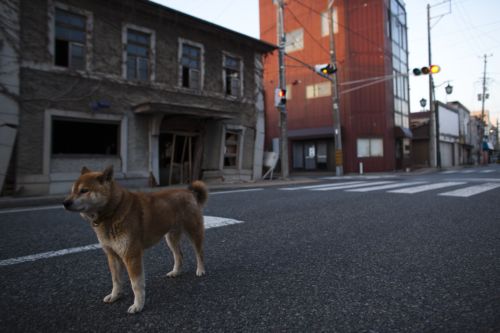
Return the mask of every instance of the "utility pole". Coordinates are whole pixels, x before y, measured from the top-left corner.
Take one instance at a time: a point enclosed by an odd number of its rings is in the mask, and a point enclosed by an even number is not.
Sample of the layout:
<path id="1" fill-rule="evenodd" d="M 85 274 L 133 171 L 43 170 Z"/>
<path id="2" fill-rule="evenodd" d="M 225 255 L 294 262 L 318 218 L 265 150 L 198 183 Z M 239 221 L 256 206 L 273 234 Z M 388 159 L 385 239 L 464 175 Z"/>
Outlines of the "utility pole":
<path id="1" fill-rule="evenodd" d="M 333 111 L 334 133 L 335 155 L 336 176 L 343 176 L 343 155 L 341 137 L 342 139 L 341 132 L 340 103 L 338 89 L 337 73 L 332 78 L 331 82 Z M 329 0 L 328 7 L 329 38 L 330 50 L 330 63 L 334 66 L 336 66 L 336 58 L 334 34 L 333 23 L 334 4 L 334 0 Z"/>
<path id="2" fill-rule="evenodd" d="M 430 165 L 433 167 L 441 168 L 440 140 L 439 125 L 439 108 L 435 104 L 435 97 L 433 75 L 431 71 L 429 74 L 429 102 L 430 106 L 429 135 L 429 155 Z M 429 66 L 432 66 L 431 27 L 431 5 L 427 3 L 427 18 L 428 40 L 428 56 Z M 433 7 L 440 6 L 444 4 L 450 4 L 449 12 L 433 17 L 438 19 L 435 24 L 444 16 L 451 13 L 451 0 L 445 0 L 432 6 Z"/>
<path id="3" fill-rule="evenodd" d="M 484 64 L 482 93 L 481 99 L 482 101 L 481 115 L 480 122 L 479 144 L 478 151 L 478 163 L 481 164 L 481 158 L 483 154 L 483 150 L 484 128 L 484 115 L 485 111 L 486 89 L 487 91 L 486 84 L 486 77 L 487 59 L 488 55 L 484 54 Z"/>
<path id="4" fill-rule="evenodd" d="M 278 26 L 278 36 L 279 44 L 278 42 L 279 51 L 278 55 L 279 67 L 279 88 L 286 90 L 285 63 L 284 63 L 286 39 L 284 29 L 284 0 L 275 0 L 275 4 L 277 4 Z M 288 145 L 287 122 L 286 104 L 282 103 L 278 107 L 280 114 L 280 148 L 281 170 L 281 176 L 283 179 L 287 179 L 289 175 L 288 154 Z"/>
<path id="5" fill-rule="evenodd" d="M 429 127 L 429 143 L 430 141 L 429 150 L 429 159 L 431 167 L 441 167 L 440 151 L 439 132 L 439 116 L 438 111 L 435 105 L 434 96 L 434 88 L 433 75 L 431 71 L 429 74 L 429 106 L 430 110 Z M 431 32 L 431 17 L 430 11 L 431 7 L 430 4 L 427 4 L 427 19 L 428 41 L 428 62 L 430 67 L 432 64 Z"/>

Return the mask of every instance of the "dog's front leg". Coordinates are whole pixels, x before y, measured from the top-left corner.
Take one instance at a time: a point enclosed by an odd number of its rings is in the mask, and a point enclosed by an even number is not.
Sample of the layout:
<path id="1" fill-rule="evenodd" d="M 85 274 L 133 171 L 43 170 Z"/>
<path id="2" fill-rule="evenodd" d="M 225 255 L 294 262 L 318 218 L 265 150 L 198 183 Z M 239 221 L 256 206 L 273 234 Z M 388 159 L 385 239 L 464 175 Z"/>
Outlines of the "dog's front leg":
<path id="1" fill-rule="evenodd" d="M 125 261 L 134 294 L 134 303 L 128 308 L 128 313 L 133 314 L 142 311 L 145 301 L 145 277 L 144 273 L 142 253 L 130 258 L 126 258 Z"/>
<path id="2" fill-rule="evenodd" d="M 107 256 L 109 266 L 112 278 L 112 285 L 113 285 L 111 294 L 107 295 L 103 300 L 105 303 L 111 303 L 115 301 L 120 298 L 123 284 L 123 274 L 124 268 L 123 263 L 120 257 L 110 248 L 104 247 L 104 250 Z"/>

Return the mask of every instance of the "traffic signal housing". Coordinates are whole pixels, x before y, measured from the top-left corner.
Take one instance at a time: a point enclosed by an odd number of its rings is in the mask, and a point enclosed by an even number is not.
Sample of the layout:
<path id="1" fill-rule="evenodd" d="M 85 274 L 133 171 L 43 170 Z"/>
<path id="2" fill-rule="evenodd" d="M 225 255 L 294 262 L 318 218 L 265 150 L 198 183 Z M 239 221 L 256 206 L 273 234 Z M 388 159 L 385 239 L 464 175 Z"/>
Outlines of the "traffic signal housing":
<path id="1" fill-rule="evenodd" d="M 440 72 L 440 66 L 436 65 L 432 65 L 430 66 L 419 68 L 415 68 L 413 69 L 413 73 L 415 76 L 431 74 L 435 74 Z"/>
<path id="2" fill-rule="evenodd" d="M 275 106 L 278 107 L 286 105 L 286 89 L 275 88 Z"/>
<path id="3" fill-rule="evenodd" d="M 315 72 L 316 72 L 322 75 L 330 75 L 334 74 L 337 70 L 337 67 L 333 64 L 329 64 L 319 64 L 314 66 Z"/>

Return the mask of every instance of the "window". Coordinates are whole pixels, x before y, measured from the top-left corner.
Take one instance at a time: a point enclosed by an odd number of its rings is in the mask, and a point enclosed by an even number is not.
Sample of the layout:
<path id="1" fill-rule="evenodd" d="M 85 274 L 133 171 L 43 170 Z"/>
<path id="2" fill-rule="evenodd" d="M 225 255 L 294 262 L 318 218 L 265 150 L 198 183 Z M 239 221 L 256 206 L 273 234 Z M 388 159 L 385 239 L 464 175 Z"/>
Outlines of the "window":
<path id="1" fill-rule="evenodd" d="M 181 86 L 187 88 L 199 90 L 201 89 L 201 81 L 202 51 L 200 47 L 185 43 L 182 44 L 181 58 L 180 62 L 181 66 Z"/>
<path id="2" fill-rule="evenodd" d="M 328 82 L 318 83 L 319 84 L 308 85 L 306 88 L 306 98 L 309 99 L 328 96 L 331 96 L 331 84 L 328 80 Z"/>
<path id="3" fill-rule="evenodd" d="M 132 80 L 148 81 L 150 77 L 150 55 L 151 35 L 149 34 L 130 29 L 127 29 L 127 43 L 126 47 L 127 55 L 126 62 L 127 60 L 127 79 Z"/>
<path id="4" fill-rule="evenodd" d="M 240 131 L 231 130 L 227 130 L 225 134 L 225 144 L 224 163 L 224 167 L 233 168 L 238 168 L 239 144 L 241 133 Z"/>
<path id="5" fill-rule="evenodd" d="M 383 157 L 383 140 L 378 138 L 370 138 L 366 139 L 357 139 L 357 158 L 368 157 Z"/>
<path id="6" fill-rule="evenodd" d="M 55 65 L 80 70 L 84 70 L 86 66 L 86 17 L 63 10 L 59 8 L 55 8 Z"/>
<path id="7" fill-rule="evenodd" d="M 321 36 L 324 37 L 329 35 L 328 16 L 328 11 L 326 11 L 322 13 L 321 18 Z M 333 30 L 334 34 L 338 33 L 338 15 L 337 8 L 334 7 L 332 18 L 332 20 Z"/>
<path id="8" fill-rule="evenodd" d="M 304 48 L 304 40 L 303 36 L 304 32 L 302 28 L 286 33 L 286 39 L 285 52 L 289 53 L 294 51 L 301 50 Z"/>
<path id="9" fill-rule="evenodd" d="M 52 150 L 52 154 L 69 154 L 76 155 L 80 154 L 91 155 L 117 155 L 119 150 L 119 123 L 103 122 L 95 122 L 79 120 L 59 118 L 52 119 L 52 141 L 51 146 Z"/>
<path id="10" fill-rule="evenodd" d="M 242 77 L 241 68 L 241 60 L 238 58 L 226 55 L 224 57 L 224 84 L 225 94 L 232 96 L 241 96 L 241 75 Z"/>

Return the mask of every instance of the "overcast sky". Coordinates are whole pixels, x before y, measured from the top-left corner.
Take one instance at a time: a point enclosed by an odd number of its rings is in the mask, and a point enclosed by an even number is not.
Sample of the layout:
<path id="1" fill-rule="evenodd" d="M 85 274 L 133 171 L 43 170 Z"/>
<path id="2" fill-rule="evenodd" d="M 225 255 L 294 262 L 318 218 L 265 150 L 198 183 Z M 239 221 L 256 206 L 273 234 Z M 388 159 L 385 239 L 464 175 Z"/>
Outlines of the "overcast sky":
<path id="1" fill-rule="evenodd" d="M 427 3 L 431 5 L 431 21 L 432 57 L 433 63 L 441 66 L 441 72 L 435 75 L 436 95 L 442 102 L 458 100 L 472 111 L 481 110 L 481 103 L 478 99 L 478 94 L 482 93 L 482 81 L 484 61 L 484 54 L 488 55 L 487 72 L 487 84 L 489 96 L 485 107 L 496 117 L 500 115 L 500 0 L 451 0 L 451 7 L 448 1 L 438 0 L 423 1 L 419 0 L 405 0 L 408 19 L 409 59 L 410 73 L 412 68 L 427 65 L 428 54 L 427 41 Z M 158 0 L 157 2 L 169 7 L 256 38 L 260 38 L 258 0 Z M 410 77 L 411 112 L 422 110 L 419 103 L 421 98 L 428 99 L 428 77 Z M 449 82 L 454 88 L 453 94 L 447 97 L 444 88 Z M 326 6 L 327 0 L 314 0 L 324 1 Z"/>

